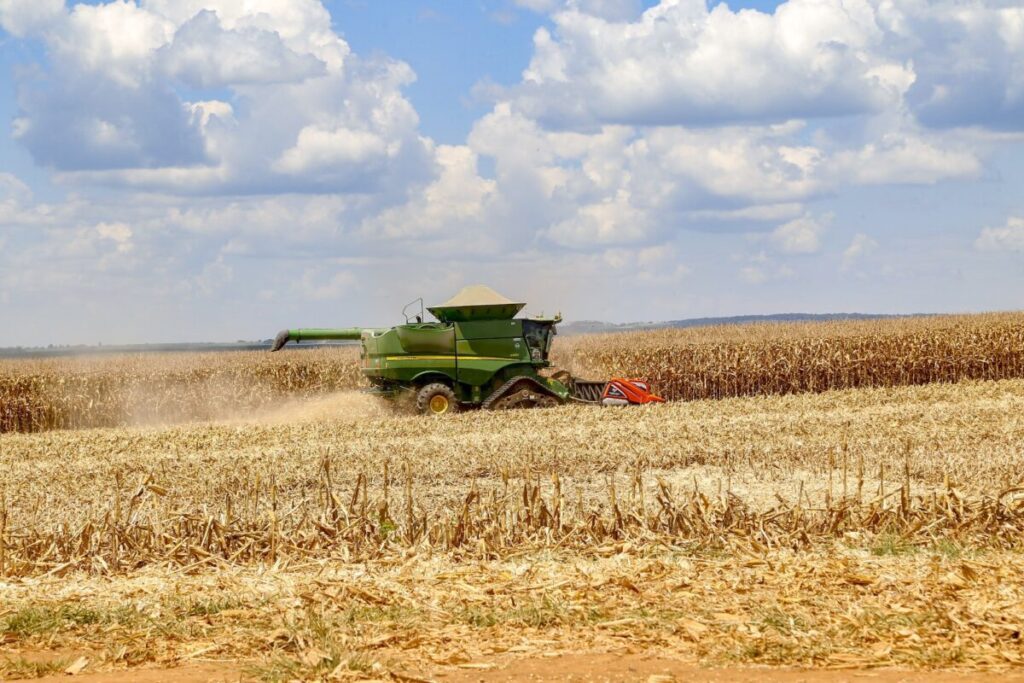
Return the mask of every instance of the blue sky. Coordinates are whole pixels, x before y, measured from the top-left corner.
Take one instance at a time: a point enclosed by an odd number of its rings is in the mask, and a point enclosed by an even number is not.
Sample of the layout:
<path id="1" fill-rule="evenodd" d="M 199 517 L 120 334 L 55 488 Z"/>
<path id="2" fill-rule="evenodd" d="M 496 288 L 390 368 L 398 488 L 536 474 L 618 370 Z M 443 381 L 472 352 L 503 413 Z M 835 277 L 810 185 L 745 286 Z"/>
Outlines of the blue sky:
<path id="1" fill-rule="evenodd" d="M 485 0 L 471 2 L 321 0 L 114 0 L 75 4 L 54 0 L 0 0 L 0 304 L 0 345 L 264 338 L 283 325 L 392 324 L 407 299 L 443 300 L 463 285 L 481 281 L 530 304 L 531 312 L 560 310 L 568 319 L 643 320 L 787 311 L 972 311 L 1021 308 L 1024 281 L 1024 10 L 1002 2 L 799 0 L 704 5 L 701 0 Z"/>

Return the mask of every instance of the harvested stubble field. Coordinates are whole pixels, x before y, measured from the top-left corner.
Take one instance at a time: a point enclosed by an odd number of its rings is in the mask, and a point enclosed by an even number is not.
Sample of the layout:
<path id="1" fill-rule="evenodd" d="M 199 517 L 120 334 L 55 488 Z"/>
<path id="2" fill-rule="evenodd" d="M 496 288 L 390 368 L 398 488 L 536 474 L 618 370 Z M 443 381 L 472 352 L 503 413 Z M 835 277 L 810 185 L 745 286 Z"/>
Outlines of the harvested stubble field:
<path id="1" fill-rule="evenodd" d="M 1024 509 L 1021 492 L 1024 381 L 1008 380 L 668 404 L 627 410 L 569 407 L 507 414 L 467 413 L 444 421 L 393 415 L 346 393 L 315 405 L 309 415 L 291 405 L 280 415 L 177 427 L 82 430 L 0 436 L 4 584 L 0 621 L 8 670 L 25 672 L 23 654 L 43 648 L 89 653 L 91 667 L 108 668 L 214 660 L 243 661 L 245 675 L 269 680 L 380 677 L 387 672 L 428 678 L 464 667 L 487 667 L 510 659 L 579 651 L 652 653 L 705 665 L 751 663 L 843 667 L 890 665 L 998 669 L 1024 664 Z"/>
<path id="2" fill-rule="evenodd" d="M 564 653 L 634 653 L 692 666 L 776 665 L 851 668 L 890 666 L 1004 671 L 1024 663 L 1024 379 L 1010 379 L 1019 367 L 1019 316 L 986 316 L 936 328 L 934 319 L 910 322 L 907 331 L 950 329 L 979 357 L 986 346 L 1001 378 L 973 382 L 947 372 L 938 383 L 794 394 L 781 382 L 763 396 L 682 402 L 620 410 L 577 406 L 508 413 L 472 412 L 437 420 L 397 414 L 354 392 L 327 393 L 347 376 L 348 350 L 317 352 L 325 363 L 291 388 L 317 396 L 288 400 L 278 381 L 271 402 L 254 399 L 248 412 L 225 390 L 216 422 L 0 434 L 0 678 L 59 671 L 84 653 L 90 670 L 226 662 L 252 680 L 452 677 Z M 270 357 L 242 354 L 228 362 L 236 377 L 295 376 L 297 365 L 317 357 L 307 352 Z M 617 366 L 620 373 L 671 377 L 647 355 L 629 356 L 628 336 L 602 340 L 638 366 Z M 589 364 L 614 362 L 593 339 L 571 339 L 559 350 Z M 111 396 L 130 383 L 121 368 L 154 360 L 108 360 Z M 811 327 L 785 326 L 783 337 L 800 349 Z M 178 411 L 192 391 L 186 385 L 166 400 Z M 652 333 L 648 349 L 674 343 L 672 333 Z M 172 360 L 178 377 L 189 377 L 189 356 Z M 65 661 L 39 663 L 39 651 L 65 653 Z M 715 345 L 732 331 L 711 330 L 702 343 Z M 31 366 L 50 383 L 59 371 Z M 945 367 L 983 367 L 958 361 Z"/>

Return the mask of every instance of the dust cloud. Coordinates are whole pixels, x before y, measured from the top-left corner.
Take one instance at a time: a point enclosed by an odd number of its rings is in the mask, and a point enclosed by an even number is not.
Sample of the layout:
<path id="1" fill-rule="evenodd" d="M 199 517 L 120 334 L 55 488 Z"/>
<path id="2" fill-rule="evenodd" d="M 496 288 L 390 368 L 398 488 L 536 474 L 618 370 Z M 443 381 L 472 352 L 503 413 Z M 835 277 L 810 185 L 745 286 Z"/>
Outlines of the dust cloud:
<path id="1" fill-rule="evenodd" d="M 253 411 L 248 416 L 235 416 L 226 420 L 235 423 L 268 425 L 305 423 L 338 420 L 354 420 L 392 416 L 401 412 L 395 407 L 390 405 L 383 399 L 352 390 L 316 397 L 286 399 L 277 405 Z"/>
<path id="2" fill-rule="evenodd" d="M 156 428 L 182 424 L 206 423 L 244 425 L 274 425 L 339 420 L 356 420 L 402 414 L 402 408 L 383 399 L 354 390 L 345 390 L 326 394 L 288 395 L 244 382 L 219 379 L 183 384 L 157 386 L 150 384 L 134 387 L 125 397 L 121 425 L 139 428 Z"/>

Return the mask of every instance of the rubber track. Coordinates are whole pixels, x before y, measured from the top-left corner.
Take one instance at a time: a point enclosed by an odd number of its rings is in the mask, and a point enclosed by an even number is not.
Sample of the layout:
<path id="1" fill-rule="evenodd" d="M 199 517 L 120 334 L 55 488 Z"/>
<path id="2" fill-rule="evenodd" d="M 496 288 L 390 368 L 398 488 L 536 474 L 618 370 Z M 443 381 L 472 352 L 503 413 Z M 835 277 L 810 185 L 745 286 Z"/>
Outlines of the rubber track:
<path id="1" fill-rule="evenodd" d="M 488 410 L 495 401 L 501 398 L 506 394 L 508 389 L 518 383 L 525 381 L 538 388 L 541 392 L 552 396 L 561 402 L 560 398 L 534 379 L 527 376 L 516 376 L 509 380 L 487 397 L 481 405 L 481 409 Z"/>

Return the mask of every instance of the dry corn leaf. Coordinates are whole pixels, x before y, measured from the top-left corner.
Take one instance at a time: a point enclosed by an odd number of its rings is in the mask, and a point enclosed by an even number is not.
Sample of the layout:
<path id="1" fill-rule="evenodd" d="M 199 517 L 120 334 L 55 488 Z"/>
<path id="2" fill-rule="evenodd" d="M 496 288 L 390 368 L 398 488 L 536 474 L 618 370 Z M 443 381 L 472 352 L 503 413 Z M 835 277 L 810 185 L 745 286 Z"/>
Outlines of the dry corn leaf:
<path id="1" fill-rule="evenodd" d="M 728 624 L 743 624 L 747 622 L 747 618 L 741 615 L 724 612 L 714 612 L 711 616 L 717 621 Z"/>
<path id="2" fill-rule="evenodd" d="M 315 648 L 309 648 L 301 653 L 299 658 L 303 663 L 312 668 L 317 666 L 322 662 L 330 659 L 330 655 L 322 650 Z"/>
<path id="3" fill-rule="evenodd" d="M 64 669 L 65 674 L 73 676 L 79 674 L 86 668 L 89 663 L 89 659 L 84 656 L 80 656 Z"/>
<path id="4" fill-rule="evenodd" d="M 709 629 L 708 626 L 698 621 L 685 617 L 679 617 L 678 623 L 692 640 L 699 640 Z"/>
<path id="5" fill-rule="evenodd" d="M 852 585 L 861 586 L 868 586 L 875 583 L 875 578 L 873 577 L 861 574 L 847 574 L 843 577 L 844 581 Z"/>

